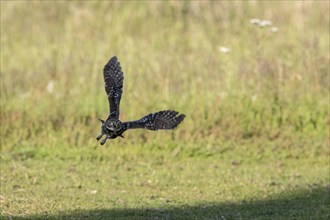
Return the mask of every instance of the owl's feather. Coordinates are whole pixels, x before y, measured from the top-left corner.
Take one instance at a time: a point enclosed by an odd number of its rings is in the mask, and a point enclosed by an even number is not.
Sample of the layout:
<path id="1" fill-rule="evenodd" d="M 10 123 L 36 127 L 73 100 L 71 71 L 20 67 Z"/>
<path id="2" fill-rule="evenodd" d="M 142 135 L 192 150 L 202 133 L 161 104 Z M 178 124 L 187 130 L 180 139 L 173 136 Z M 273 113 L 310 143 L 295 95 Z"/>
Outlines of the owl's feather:
<path id="1" fill-rule="evenodd" d="M 105 88 L 108 98 L 110 109 L 110 113 L 109 118 L 119 119 L 119 107 L 122 94 L 123 82 L 124 78 L 123 73 L 121 69 L 120 63 L 118 62 L 117 57 L 114 57 L 109 60 L 109 62 L 105 65 L 104 70 L 104 74 Z"/>
<path id="2" fill-rule="evenodd" d="M 140 119 L 135 121 L 125 122 L 124 125 L 126 129 L 132 129 L 141 128 L 150 130 L 169 129 L 173 129 L 184 119 L 185 115 L 181 114 L 179 116 L 177 111 L 169 110 L 163 110 L 165 111 L 161 111 L 154 113 L 149 114 Z"/>

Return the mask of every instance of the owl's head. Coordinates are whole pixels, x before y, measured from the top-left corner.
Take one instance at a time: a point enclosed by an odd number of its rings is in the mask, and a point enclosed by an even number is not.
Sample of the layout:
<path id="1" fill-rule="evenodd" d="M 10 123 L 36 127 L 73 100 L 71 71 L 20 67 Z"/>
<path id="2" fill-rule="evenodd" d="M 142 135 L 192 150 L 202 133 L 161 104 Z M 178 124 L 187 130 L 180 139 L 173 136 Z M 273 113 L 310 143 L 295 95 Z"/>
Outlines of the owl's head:
<path id="1" fill-rule="evenodd" d="M 109 134 L 116 133 L 122 129 L 122 122 L 118 120 L 114 119 L 115 120 L 111 119 L 105 121 L 100 119 L 99 119 L 102 124 L 102 131 L 107 134 Z"/>

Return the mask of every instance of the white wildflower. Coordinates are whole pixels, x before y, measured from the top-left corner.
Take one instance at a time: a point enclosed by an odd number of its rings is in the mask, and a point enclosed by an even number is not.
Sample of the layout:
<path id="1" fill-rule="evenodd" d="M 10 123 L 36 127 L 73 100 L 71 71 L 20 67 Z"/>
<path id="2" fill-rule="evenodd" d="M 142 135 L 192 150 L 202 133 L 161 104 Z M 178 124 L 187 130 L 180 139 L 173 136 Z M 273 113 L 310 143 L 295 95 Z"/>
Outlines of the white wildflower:
<path id="1" fill-rule="evenodd" d="M 279 31 L 278 27 L 273 27 L 272 26 L 271 31 L 275 33 Z"/>
<path id="2" fill-rule="evenodd" d="M 251 18 L 253 19 L 250 19 L 250 23 L 260 27 L 265 27 L 272 26 L 272 22 L 269 20 L 263 20 L 255 18 Z"/>
<path id="3" fill-rule="evenodd" d="M 267 27 L 272 25 L 272 22 L 268 20 L 262 20 L 259 24 L 260 27 Z"/>
<path id="4" fill-rule="evenodd" d="M 90 194 L 96 194 L 97 192 L 97 190 L 88 190 L 87 193 Z"/>
<path id="5" fill-rule="evenodd" d="M 256 18 L 252 18 L 251 20 L 250 18 L 250 23 L 252 24 L 259 25 L 259 24 L 261 20 Z"/>
<path id="6" fill-rule="evenodd" d="M 51 79 L 48 83 L 46 88 L 47 92 L 51 94 L 54 93 L 55 87 L 55 82 L 52 80 Z"/>
<path id="7" fill-rule="evenodd" d="M 230 53 L 231 51 L 231 49 L 226 47 L 221 47 L 223 46 L 219 47 L 219 51 L 223 53 Z"/>

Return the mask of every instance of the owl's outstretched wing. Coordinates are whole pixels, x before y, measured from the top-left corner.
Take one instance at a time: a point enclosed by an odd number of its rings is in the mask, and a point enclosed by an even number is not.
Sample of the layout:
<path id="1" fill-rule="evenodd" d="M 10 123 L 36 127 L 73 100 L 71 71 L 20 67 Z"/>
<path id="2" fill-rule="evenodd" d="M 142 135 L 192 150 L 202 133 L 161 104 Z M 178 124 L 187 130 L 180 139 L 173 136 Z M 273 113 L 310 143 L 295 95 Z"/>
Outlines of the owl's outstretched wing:
<path id="1" fill-rule="evenodd" d="M 119 117 L 120 110 L 119 109 L 120 102 L 122 94 L 123 82 L 124 78 L 122 70 L 119 62 L 116 56 L 113 56 L 109 61 L 104 67 L 103 73 L 104 71 L 105 90 L 108 97 L 109 104 L 110 108 L 110 113 L 109 118 L 113 118 L 118 119 Z"/>
<path id="2" fill-rule="evenodd" d="M 149 114 L 138 120 L 129 122 L 125 122 L 123 123 L 126 131 L 128 129 L 132 129 L 141 128 L 150 130 L 169 129 L 173 129 L 179 125 L 183 120 L 186 116 L 183 114 L 178 115 L 178 112 L 171 110 L 166 110 L 158 112 Z"/>

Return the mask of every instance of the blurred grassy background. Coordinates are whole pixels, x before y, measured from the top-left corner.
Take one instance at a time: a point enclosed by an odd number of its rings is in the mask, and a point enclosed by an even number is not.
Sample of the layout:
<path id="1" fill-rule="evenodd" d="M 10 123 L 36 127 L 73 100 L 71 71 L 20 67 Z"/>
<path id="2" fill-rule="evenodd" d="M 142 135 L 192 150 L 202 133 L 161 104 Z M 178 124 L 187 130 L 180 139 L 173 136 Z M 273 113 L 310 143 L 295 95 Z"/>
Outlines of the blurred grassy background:
<path id="1" fill-rule="evenodd" d="M 329 16 L 322 16 L 327 14 L 329 4 L 325 2 L 266 3 L 246 2 L 184 2 L 77 2 L 73 3 L 67 2 L 1 2 L 1 73 L 2 81 L 1 100 L 2 148 L 21 147 L 25 145 L 43 146 L 56 145 L 81 146 L 95 144 L 94 137 L 98 132 L 99 123 L 96 118 L 106 118 L 109 111 L 103 85 L 102 71 L 105 63 L 114 55 L 119 56 L 125 75 L 124 93 L 121 106 L 122 120 L 139 118 L 147 113 L 169 108 L 179 110 L 187 115 L 186 121 L 176 133 L 178 140 L 192 142 L 203 138 L 203 142 L 213 142 L 222 138 L 237 139 L 258 136 L 267 138 L 301 135 L 325 140 L 328 130 L 329 72 Z M 250 24 L 249 18 L 270 19 L 280 32 L 273 33 L 270 28 L 260 28 Z M 135 142 L 140 135 L 129 131 L 127 139 Z M 218 51 L 221 46 L 231 48 L 231 53 L 225 54 Z M 148 134 L 143 141 L 164 139 Z"/>
<path id="2" fill-rule="evenodd" d="M 1 186 L 11 188 L 10 174 L 14 164 L 33 158 L 40 161 L 30 166 L 35 168 L 34 174 L 46 172 L 36 169 L 39 165 L 50 166 L 43 159 L 53 156 L 64 158 L 62 163 L 52 162 L 59 165 L 59 172 L 66 167 L 65 161 L 72 159 L 79 161 L 88 158 L 90 163 L 110 159 L 119 164 L 114 172 L 122 173 L 118 166 L 143 159 L 151 164 L 166 164 L 160 167 L 166 177 L 168 171 L 166 160 L 173 162 L 173 173 L 181 169 L 178 163 L 185 158 L 194 158 L 193 169 L 202 173 L 204 165 L 199 166 L 199 158 L 215 158 L 214 163 L 220 159 L 234 167 L 245 161 L 257 168 L 261 161 L 272 161 L 279 166 L 286 159 L 309 180 L 298 182 L 297 186 L 319 182 L 328 185 L 329 128 L 329 1 L 263 2 L 172 1 L 168 2 L 157 1 L 147 2 L 142 1 L 106 2 L 91 1 L 73 2 L 1 1 L 1 158 L 5 173 Z M 173 132 L 127 131 L 124 138 L 113 140 L 105 147 L 94 149 L 98 144 L 95 139 L 101 128 L 97 118 L 106 118 L 109 112 L 103 79 L 103 66 L 114 54 L 119 58 L 125 76 L 123 97 L 121 103 L 121 121 L 132 120 L 162 109 L 175 109 L 187 115 L 186 120 Z M 249 22 L 251 18 L 267 19 L 273 23 L 271 27 L 260 27 Z M 230 195 L 227 200 L 237 201 L 251 194 L 243 190 L 242 195 Z M 215 174 L 211 172 L 194 176 L 198 179 L 210 178 Z M 232 180 L 233 187 L 247 180 Z M 229 53 L 222 52 L 221 47 L 231 48 Z M 190 185 L 184 192 L 191 196 Z M 220 177 L 236 174 L 218 173 Z M 48 210 L 39 206 L 36 210 Z M 210 198 L 206 192 L 204 200 Z M 304 163 L 304 169 L 297 168 Z M 271 28 L 277 26 L 278 32 Z M 272 169 L 268 166 L 260 169 Z M 261 175 L 260 182 L 265 178 Z"/>

